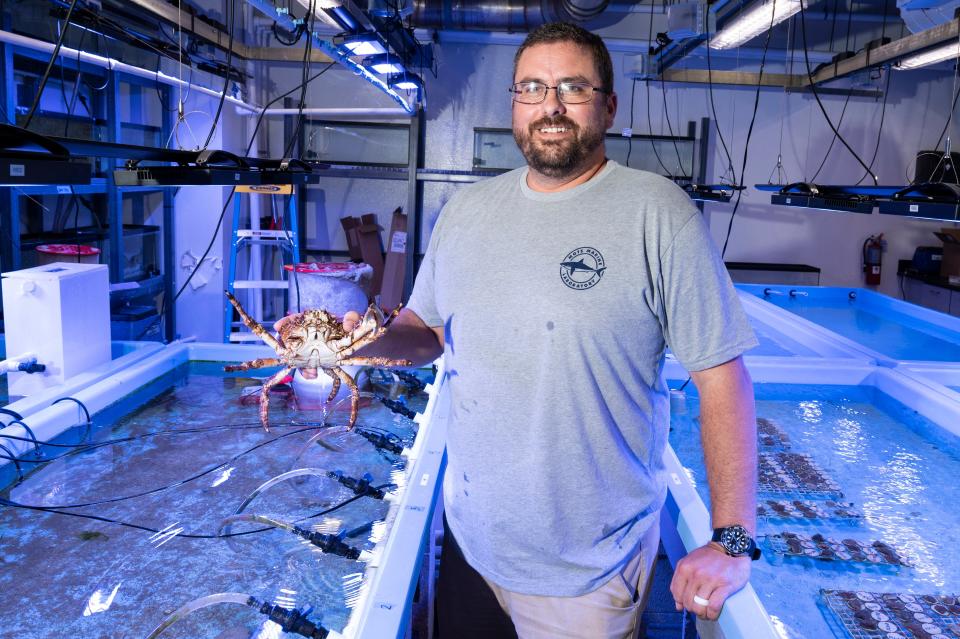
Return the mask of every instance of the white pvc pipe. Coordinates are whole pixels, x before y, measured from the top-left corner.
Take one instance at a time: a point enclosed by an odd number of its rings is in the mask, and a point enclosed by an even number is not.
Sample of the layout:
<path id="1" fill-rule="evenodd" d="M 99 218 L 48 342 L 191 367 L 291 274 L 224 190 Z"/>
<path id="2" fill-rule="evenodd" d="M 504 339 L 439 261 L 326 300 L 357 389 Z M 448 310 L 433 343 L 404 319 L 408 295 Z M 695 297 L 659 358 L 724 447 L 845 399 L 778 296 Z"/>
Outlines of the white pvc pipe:
<path id="1" fill-rule="evenodd" d="M 60 47 L 59 56 L 76 61 L 83 62 L 111 70 L 126 73 L 133 76 L 153 80 L 172 86 L 187 88 L 212 97 L 219 99 L 222 92 L 195 85 L 166 74 L 158 70 L 152 71 L 124 63 L 114 59 L 80 51 L 67 47 Z M 55 48 L 54 44 L 5 31 L 0 30 L 0 42 L 8 43 L 13 45 L 51 54 Z M 238 108 L 259 113 L 262 108 L 228 96 L 224 99 Z"/>
<path id="2" fill-rule="evenodd" d="M 66 58 L 125 73 L 137 77 L 154 80 L 168 85 L 192 90 L 219 99 L 222 92 L 195 85 L 159 71 L 152 71 L 124 63 L 114 59 L 80 51 L 67 47 L 61 47 L 59 55 Z M 395 117 L 410 117 L 410 114 L 401 108 L 310 108 L 302 110 L 304 114 L 327 117 L 362 118 Z M 5 31 L 0 30 L 0 41 L 14 45 L 50 54 L 55 48 L 54 44 Z M 225 101 L 234 105 L 245 115 L 259 115 L 263 109 L 227 95 Z M 301 112 L 297 109 L 266 109 L 266 116 L 297 115 Z"/>
<path id="3" fill-rule="evenodd" d="M 287 108 L 265 109 L 265 116 L 278 116 L 297 115 L 301 113 L 305 115 L 318 116 L 359 118 L 366 117 L 400 117 L 409 118 L 410 114 L 403 109 L 397 108 L 305 108 L 301 110 L 296 108 Z"/>
<path id="4" fill-rule="evenodd" d="M 0 375 L 4 374 L 11 371 L 17 371 L 20 364 L 27 363 L 36 363 L 36 356 L 32 353 L 26 353 L 21 355 L 0 361 Z"/>

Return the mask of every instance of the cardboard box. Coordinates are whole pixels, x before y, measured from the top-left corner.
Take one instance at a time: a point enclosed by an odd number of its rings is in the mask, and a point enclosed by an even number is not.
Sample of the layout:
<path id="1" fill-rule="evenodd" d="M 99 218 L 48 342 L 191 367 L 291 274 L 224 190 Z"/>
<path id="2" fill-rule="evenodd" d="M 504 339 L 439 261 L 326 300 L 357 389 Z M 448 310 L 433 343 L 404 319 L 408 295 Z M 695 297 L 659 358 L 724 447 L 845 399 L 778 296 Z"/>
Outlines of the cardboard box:
<path id="1" fill-rule="evenodd" d="M 384 264 L 383 259 L 383 251 L 381 241 L 381 229 L 377 222 L 376 214 L 363 214 L 360 219 L 360 224 L 356 227 L 358 242 L 362 257 L 362 261 L 373 268 L 373 274 L 371 279 L 369 293 L 371 297 L 375 298 L 380 295 Z"/>
<path id="2" fill-rule="evenodd" d="M 943 243 L 943 254 L 940 273 L 942 277 L 960 276 L 960 228 L 941 228 L 940 232 L 934 232 Z"/>
<path id="3" fill-rule="evenodd" d="M 407 218 L 400 207 L 393 212 L 382 283 L 380 304 L 386 313 L 393 310 L 403 301 L 407 245 Z"/>

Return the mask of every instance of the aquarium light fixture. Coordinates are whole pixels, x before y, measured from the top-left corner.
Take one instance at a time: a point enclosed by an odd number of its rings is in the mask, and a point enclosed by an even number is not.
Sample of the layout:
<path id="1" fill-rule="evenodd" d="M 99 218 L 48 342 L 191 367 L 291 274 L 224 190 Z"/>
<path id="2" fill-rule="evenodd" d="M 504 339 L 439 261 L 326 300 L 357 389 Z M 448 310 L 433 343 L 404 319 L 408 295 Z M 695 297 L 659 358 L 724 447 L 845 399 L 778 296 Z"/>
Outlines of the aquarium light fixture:
<path id="1" fill-rule="evenodd" d="M 902 70 L 914 69 L 957 58 L 960 54 L 960 42 L 953 40 L 951 42 L 902 59 L 896 64 L 896 68 Z"/>
<path id="2" fill-rule="evenodd" d="M 796 14 L 801 8 L 806 0 L 771 0 L 758 2 L 740 13 L 734 18 L 726 23 L 709 41 L 709 47 L 715 49 L 727 49 L 737 47 Z"/>

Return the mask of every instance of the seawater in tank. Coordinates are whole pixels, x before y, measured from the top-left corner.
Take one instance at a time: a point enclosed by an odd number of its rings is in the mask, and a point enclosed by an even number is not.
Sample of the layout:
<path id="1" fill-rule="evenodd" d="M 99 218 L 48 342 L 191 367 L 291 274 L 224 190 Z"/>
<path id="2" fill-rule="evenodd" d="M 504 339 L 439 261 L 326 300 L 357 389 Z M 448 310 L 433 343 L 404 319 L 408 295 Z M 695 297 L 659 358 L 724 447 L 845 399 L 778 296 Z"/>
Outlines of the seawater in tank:
<path id="1" fill-rule="evenodd" d="M 943 400 L 893 371 L 865 368 L 845 383 L 829 370 L 818 371 L 814 365 L 802 375 L 759 369 L 753 372 L 755 380 L 784 379 L 791 383 L 756 383 L 757 416 L 760 421 L 760 470 L 758 534 L 764 555 L 753 567 L 751 582 L 773 622 L 784 637 L 801 638 L 887 636 L 869 633 L 862 627 L 846 628 L 828 606 L 822 590 L 919 595 L 960 595 L 960 556 L 954 551 L 960 541 L 960 515 L 955 507 L 960 495 L 955 479 L 960 471 L 960 442 L 948 424 L 960 424 L 960 405 L 945 404 L 928 418 L 915 410 Z M 699 399 L 693 385 L 687 385 L 684 409 L 673 411 L 670 442 L 704 502 L 710 504 L 699 434 Z M 931 621 L 943 630 L 956 623 L 955 615 L 946 608 L 947 614 Z M 904 637 L 913 636 L 904 619 L 891 618 Z M 827 383 L 803 383 L 819 377 Z M 876 630 L 878 621 L 862 621 Z M 850 614 L 847 622 L 861 623 Z"/>
<path id="2" fill-rule="evenodd" d="M 217 593 L 242 593 L 285 609 L 304 612 L 304 618 L 335 631 L 343 630 L 360 594 L 368 558 L 385 533 L 389 501 L 358 495 L 330 472 L 391 492 L 405 482 L 400 450 L 413 444 L 418 425 L 374 398 L 365 398 L 356 432 L 343 432 L 347 411 L 333 411 L 324 423 L 323 411 L 299 411 L 291 398 L 276 393 L 271 406 L 271 433 L 264 433 L 257 417 L 256 397 L 245 397 L 253 380 L 222 372 L 223 362 L 183 363 L 93 415 L 92 427 L 72 428 L 38 450 L 50 463 L 34 463 L 32 447 L 19 454 L 23 479 L 18 481 L 12 463 L 3 468 L 11 483 L 5 491 L 6 505 L 0 512 L 0 584 L 18 614 L 5 617 L 3 634 L 21 637 L 145 637 L 182 605 Z M 247 636 L 272 624 L 254 608 L 227 602 L 196 610 L 162 631 L 161 637 Z M 292 525 L 366 554 L 357 559 L 323 551 L 275 522 Z M 404 388 L 410 410 L 422 410 L 427 399 L 413 382 L 398 385 L 391 375 L 382 375 L 376 391 L 386 398 Z M 270 479 L 304 466 L 325 472 L 297 475 L 256 492 Z M 271 636 L 293 636 L 274 625 Z M 229 520 L 242 505 L 241 517 Z"/>
<path id="3" fill-rule="evenodd" d="M 799 287 L 737 284 L 739 290 L 773 305 L 861 346 L 865 353 L 875 355 L 879 359 L 902 361 L 945 361 L 960 362 L 960 319 L 898 300 L 866 289 L 851 289 L 835 287 Z"/>

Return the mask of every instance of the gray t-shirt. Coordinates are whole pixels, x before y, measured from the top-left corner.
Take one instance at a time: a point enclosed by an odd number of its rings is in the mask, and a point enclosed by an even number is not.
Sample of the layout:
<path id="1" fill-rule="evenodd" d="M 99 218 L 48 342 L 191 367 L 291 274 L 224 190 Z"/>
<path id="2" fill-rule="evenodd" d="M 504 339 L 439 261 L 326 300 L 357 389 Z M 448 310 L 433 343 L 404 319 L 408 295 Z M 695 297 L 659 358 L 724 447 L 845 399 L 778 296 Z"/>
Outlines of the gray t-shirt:
<path id="1" fill-rule="evenodd" d="M 538 193 L 527 187 L 525 167 L 462 189 L 446 205 L 435 227 L 408 306 L 429 325 L 445 327 L 445 367 L 451 400 L 444 495 L 448 522 L 470 564 L 489 579 L 514 593 L 575 597 L 598 588 L 631 556 L 665 500 L 662 458 L 669 428 L 669 394 L 660 377 L 667 345 L 688 370 L 702 370 L 727 362 L 757 344 L 731 283 L 699 213 L 684 192 L 668 179 L 608 162 L 598 174 L 582 185 L 557 193 Z"/>

